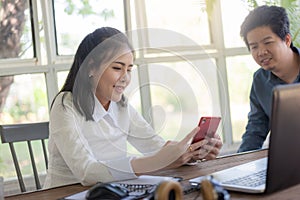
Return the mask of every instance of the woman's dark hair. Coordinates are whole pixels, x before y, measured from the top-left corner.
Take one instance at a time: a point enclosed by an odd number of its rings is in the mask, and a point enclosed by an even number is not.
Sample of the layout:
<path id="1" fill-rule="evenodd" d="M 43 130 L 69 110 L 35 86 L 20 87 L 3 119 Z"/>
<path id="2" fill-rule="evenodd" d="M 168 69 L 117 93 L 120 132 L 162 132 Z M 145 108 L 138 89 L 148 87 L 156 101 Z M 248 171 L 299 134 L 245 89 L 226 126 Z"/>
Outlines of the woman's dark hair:
<path id="1" fill-rule="evenodd" d="M 64 92 L 72 92 L 74 106 L 78 111 L 81 114 L 88 120 L 94 120 L 92 116 L 94 109 L 95 101 L 94 97 L 93 78 L 95 78 L 91 76 L 91 71 L 94 70 L 94 71 L 99 70 L 100 66 L 104 63 L 106 63 L 116 56 L 122 49 L 129 49 L 133 54 L 133 49 L 130 44 L 126 35 L 122 33 L 118 30 L 114 28 L 108 27 L 103 27 L 97 29 L 93 32 L 89 34 L 83 39 L 78 48 L 75 55 L 74 60 L 66 80 L 62 88 L 59 93 Z M 124 95 L 121 100 L 124 106 L 126 100 Z M 63 102 L 65 95 L 64 93 L 62 100 L 62 103 L 64 106 Z"/>
<path id="2" fill-rule="evenodd" d="M 258 27 L 267 26 L 269 26 L 274 33 L 283 40 L 284 40 L 286 35 L 290 33 L 289 21 L 288 16 L 285 9 L 283 7 L 262 5 L 258 7 L 251 11 L 245 19 L 241 26 L 240 35 L 243 39 L 249 50 L 249 44 L 247 40 L 247 36 L 248 32 Z"/>

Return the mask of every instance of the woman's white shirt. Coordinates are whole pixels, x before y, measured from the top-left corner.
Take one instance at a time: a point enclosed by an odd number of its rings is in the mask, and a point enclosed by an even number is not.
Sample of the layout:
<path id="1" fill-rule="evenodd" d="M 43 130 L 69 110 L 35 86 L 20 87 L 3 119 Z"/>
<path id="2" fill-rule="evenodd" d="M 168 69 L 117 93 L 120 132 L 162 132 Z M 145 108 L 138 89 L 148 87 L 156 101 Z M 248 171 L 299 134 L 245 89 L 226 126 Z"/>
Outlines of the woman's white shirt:
<path id="1" fill-rule="evenodd" d="M 115 102 L 111 102 L 107 112 L 95 97 L 95 107 L 93 115 L 94 121 L 86 121 L 85 117 L 78 113 L 73 103 L 72 93 L 68 92 L 62 92 L 56 98 L 50 111 L 50 134 L 48 143 L 49 159 L 49 163 L 44 188 L 48 188 L 53 187 L 80 182 L 83 185 L 91 185 L 100 182 L 106 182 L 134 178 L 136 177 L 133 171 L 130 163 L 132 158 L 138 156 L 127 151 L 127 141 L 144 155 L 150 155 L 156 152 L 163 146 L 165 142 L 161 137 L 156 134 L 152 128 L 136 110 L 131 105 L 124 106 Z M 64 94 L 63 105 L 62 98 Z"/>

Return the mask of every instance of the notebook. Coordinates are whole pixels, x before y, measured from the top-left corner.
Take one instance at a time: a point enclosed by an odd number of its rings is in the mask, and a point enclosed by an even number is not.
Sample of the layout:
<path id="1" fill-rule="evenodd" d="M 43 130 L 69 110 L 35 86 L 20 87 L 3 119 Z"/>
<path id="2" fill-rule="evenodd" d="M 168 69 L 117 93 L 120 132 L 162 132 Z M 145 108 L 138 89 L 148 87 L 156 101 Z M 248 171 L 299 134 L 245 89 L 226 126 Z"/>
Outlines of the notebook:
<path id="1" fill-rule="evenodd" d="M 268 157 L 260 159 L 230 168 L 215 172 L 211 174 L 227 190 L 251 193 L 270 193 L 287 188 L 300 183 L 300 160 L 299 158 L 300 154 L 299 150 L 300 144 L 300 85 L 298 82 L 297 84 L 281 85 L 275 87 L 273 91 L 272 103 L 271 124 L 270 123 L 271 131 L 269 145 Z M 191 184 L 198 184 L 203 177 L 198 177 L 189 180 Z"/>

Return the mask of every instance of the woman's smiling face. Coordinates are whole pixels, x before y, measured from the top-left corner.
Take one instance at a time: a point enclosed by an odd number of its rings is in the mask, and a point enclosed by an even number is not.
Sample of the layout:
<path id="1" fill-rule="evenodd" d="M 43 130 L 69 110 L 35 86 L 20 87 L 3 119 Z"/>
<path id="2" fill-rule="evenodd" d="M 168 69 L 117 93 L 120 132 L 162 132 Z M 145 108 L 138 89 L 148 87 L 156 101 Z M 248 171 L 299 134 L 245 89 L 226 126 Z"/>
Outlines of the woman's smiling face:
<path id="1" fill-rule="evenodd" d="M 131 72 L 133 65 L 133 53 L 129 52 L 122 55 L 110 63 L 102 73 L 96 88 L 95 94 L 97 98 L 106 110 L 108 108 L 110 101 L 112 101 L 116 102 L 120 101 L 123 93 L 126 88 L 130 82 L 131 80 Z"/>

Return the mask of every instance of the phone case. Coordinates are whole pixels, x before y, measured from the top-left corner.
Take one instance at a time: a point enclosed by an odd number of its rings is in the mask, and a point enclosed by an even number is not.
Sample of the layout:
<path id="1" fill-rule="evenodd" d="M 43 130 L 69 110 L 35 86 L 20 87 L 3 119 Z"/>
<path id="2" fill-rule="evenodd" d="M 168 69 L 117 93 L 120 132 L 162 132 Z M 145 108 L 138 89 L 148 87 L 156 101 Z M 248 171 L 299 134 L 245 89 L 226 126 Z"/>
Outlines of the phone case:
<path id="1" fill-rule="evenodd" d="M 199 132 L 197 133 L 193 139 L 192 143 L 194 143 L 204 139 L 206 136 L 209 137 L 213 137 L 217 130 L 221 119 L 221 117 L 201 117 L 201 118 L 198 125 L 200 128 Z"/>

